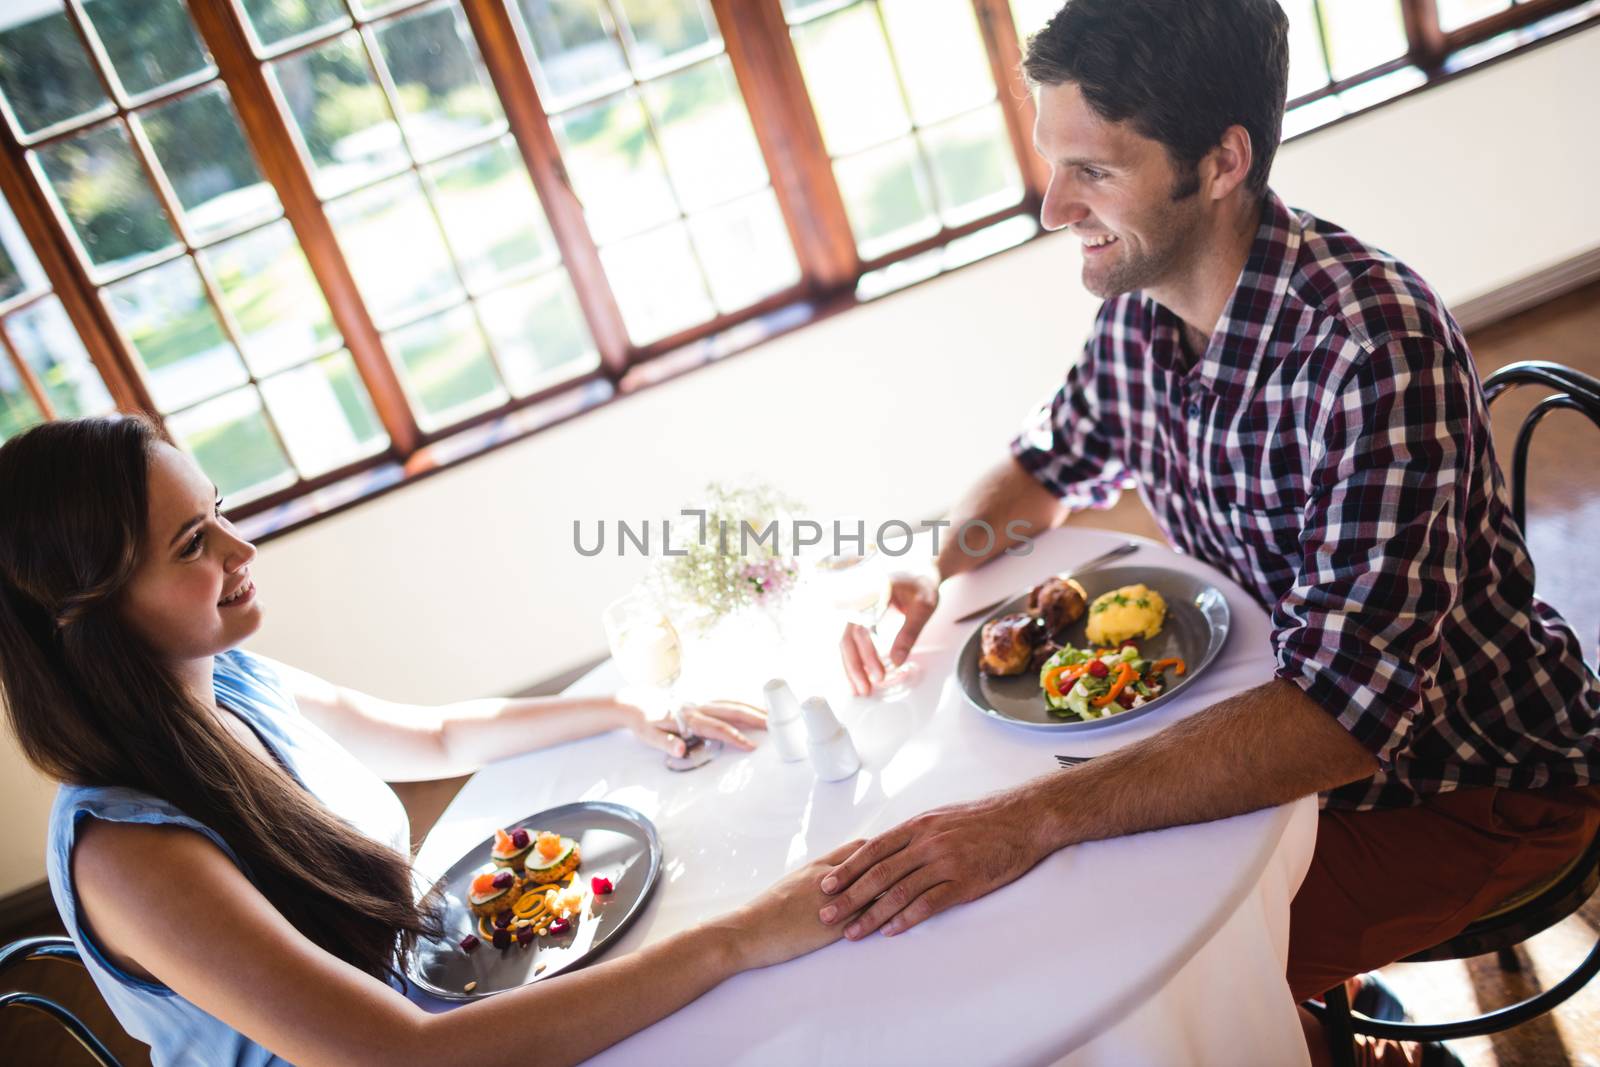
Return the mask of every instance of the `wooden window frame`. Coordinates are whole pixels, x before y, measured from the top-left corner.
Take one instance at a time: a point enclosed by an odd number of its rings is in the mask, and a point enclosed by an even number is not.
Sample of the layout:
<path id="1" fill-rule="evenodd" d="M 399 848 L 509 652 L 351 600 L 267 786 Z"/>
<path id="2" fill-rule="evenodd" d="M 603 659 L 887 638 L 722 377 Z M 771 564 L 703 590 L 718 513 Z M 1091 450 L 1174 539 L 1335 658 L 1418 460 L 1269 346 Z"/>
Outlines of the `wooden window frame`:
<path id="1" fill-rule="evenodd" d="M 212 57 L 263 177 L 272 185 L 390 441 L 388 450 L 241 505 L 232 513 L 263 536 L 284 532 L 713 360 L 856 305 L 862 277 L 1017 216 L 1036 215 L 1048 184 L 1049 169 L 1032 151 L 1033 100 L 1020 74 L 1022 54 L 1009 0 L 971 0 L 1024 191 L 1018 203 L 867 260 L 860 258 L 780 0 L 709 0 L 800 269 L 800 283 L 749 306 L 641 346 L 631 342 L 543 106 L 511 0 L 458 0 L 542 208 L 600 358 L 600 367 L 431 432 L 419 425 L 339 245 L 293 131 L 269 84 L 265 64 L 324 44 L 368 20 L 356 18 L 256 50 L 239 0 L 185 0 L 197 33 Z M 119 410 L 160 417 L 131 352 L 72 245 L 72 238 L 26 160 L 26 152 L 61 135 L 50 131 L 24 144 L 0 121 L 0 187 Z M 1451 77 L 1447 64 L 1458 51 L 1575 6 L 1582 0 L 1530 0 L 1446 34 L 1440 31 L 1435 0 L 1399 0 L 1408 44 L 1406 55 L 1329 84 L 1289 102 L 1294 109 L 1413 65 L 1428 78 L 1416 91 Z M 42 412 L 50 411 L 40 383 L 0 330 L 0 358 L 12 359 Z M 122 101 L 106 86 L 114 111 L 72 127 L 73 132 L 126 114 L 149 100 Z M 81 0 L 64 0 L 71 24 L 83 37 Z M 433 1 L 405 0 L 376 17 L 387 19 Z M 164 182 L 151 182 L 169 212 Z"/>

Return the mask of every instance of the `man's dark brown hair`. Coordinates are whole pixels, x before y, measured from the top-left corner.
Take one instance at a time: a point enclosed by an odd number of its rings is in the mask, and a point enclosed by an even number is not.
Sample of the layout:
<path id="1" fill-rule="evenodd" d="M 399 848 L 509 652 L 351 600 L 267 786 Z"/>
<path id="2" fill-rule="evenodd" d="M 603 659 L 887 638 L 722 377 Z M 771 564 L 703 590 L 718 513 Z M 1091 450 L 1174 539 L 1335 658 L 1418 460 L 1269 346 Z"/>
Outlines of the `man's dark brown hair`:
<path id="1" fill-rule="evenodd" d="M 1179 200 L 1198 191 L 1197 163 L 1233 124 L 1248 130 L 1254 155 L 1247 187 L 1259 196 L 1264 195 L 1282 128 L 1288 73 L 1287 18 L 1275 0 L 1071 0 L 1028 42 L 1023 73 L 1033 85 L 1075 84 L 1096 114 L 1111 122 L 1130 122 L 1137 132 L 1164 145 L 1182 175 L 1172 197 Z"/>

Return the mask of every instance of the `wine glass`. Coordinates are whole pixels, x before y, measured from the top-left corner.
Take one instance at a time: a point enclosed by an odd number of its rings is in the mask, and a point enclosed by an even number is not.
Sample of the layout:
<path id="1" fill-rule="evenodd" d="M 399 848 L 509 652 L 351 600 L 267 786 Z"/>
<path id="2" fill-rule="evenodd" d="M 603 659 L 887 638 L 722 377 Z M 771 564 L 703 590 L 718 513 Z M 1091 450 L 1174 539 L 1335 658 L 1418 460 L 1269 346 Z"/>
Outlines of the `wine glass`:
<path id="1" fill-rule="evenodd" d="M 879 648 L 878 625 L 889 610 L 892 587 L 892 572 L 883 563 L 875 548 L 869 548 L 865 553 L 833 555 L 822 558 L 816 565 L 816 579 L 825 602 L 848 621 L 864 626 L 872 637 L 874 646 Z M 905 695 L 920 681 L 921 669 L 909 659 L 903 664 L 894 667 L 879 649 L 885 673 L 872 692 L 874 696 L 884 701 L 895 700 Z"/>
<path id="2" fill-rule="evenodd" d="M 682 649 L 676 628 L 655 599 L 642 589 L 636 589 L 606 607 L 603 622 L 613 659 L 626 681 L 632 685 L 662 692 L 668 712 L 676 724 L 675 732 L 684 742 L 684 756 L 666 756 L 667 768 L 679 771 L 694 769 L 710 761 L 721 748 L 721 742 L 694 736 L 687 725 L 683 702 L 676 696 L 675 686 L 681 675 Z"/>

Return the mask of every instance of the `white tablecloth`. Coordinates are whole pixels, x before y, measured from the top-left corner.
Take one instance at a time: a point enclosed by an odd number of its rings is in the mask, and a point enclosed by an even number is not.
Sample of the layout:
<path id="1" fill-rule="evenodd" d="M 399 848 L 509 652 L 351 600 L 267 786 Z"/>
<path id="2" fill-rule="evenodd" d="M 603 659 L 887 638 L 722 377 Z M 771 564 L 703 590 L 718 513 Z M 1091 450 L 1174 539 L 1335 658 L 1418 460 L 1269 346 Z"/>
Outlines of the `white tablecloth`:
<path id="1" fill-rule="evenodd" d="M 841 1064 L 1296 1064 L 1307 1062 L 1301 1032 L 1285 979 L 1289 904 L 1308 866 L 1315 839 L 1316 803 L 1310 799 L 1232 819 L 1078 846 L 1054 855 L 1021 880 L 972 904 L 941 915 L 898 937 L 843 942 L 782 966 L 738 976 L 682 1011 L 601 1054 L 596 1063 Z M 611 952 L 626 952 L 739 905 L 786 871 L 854 836 L 870 836 L 935 805 L 970 799 L 1054 769 L 1051 753 L 1097 754 L 1141 737 L 1272 676 L 1267 616 L 1221 573 L 1151 542 L 1120 563 L 1169 566 L 1205 576 L 1223 590 L 1232 609 L 1233 631 L 1218 660 L 1164 710 L 1093 733 L 1053 734 L 1012 728 L 967 707 L 953 678 L 954 659 L 973 626 L 952 621 L 979 604 L 1105 551 L 1123 536 L 1073 528 L 1049 534 L 1028 557 L 1005 558 L 947 585 L 944 600 L 915 653 L 926 674 L 917 692 L 894 704 L 851 700 L 839 671 L 804 676 L 829 695 L 855 739 L 864 767 L 852 780 L 818 783 L 806 763 L 783 763 L 769 742 L 750 755 L 727 755 L 692 774 L 667 773 L 658 756 L 620 732 L 503 761 L 476 773 L 444 814 L 417 857 L 420 871 L 432 879 L 493 829 L 547 807 L 576 800 L 607 800 L 630 805 L 655 821 L 666 853 L 662 882 L 643 915 Z M 611 689 L 618 681 L 608 662 L 573 688 L 581 692 Z"/>

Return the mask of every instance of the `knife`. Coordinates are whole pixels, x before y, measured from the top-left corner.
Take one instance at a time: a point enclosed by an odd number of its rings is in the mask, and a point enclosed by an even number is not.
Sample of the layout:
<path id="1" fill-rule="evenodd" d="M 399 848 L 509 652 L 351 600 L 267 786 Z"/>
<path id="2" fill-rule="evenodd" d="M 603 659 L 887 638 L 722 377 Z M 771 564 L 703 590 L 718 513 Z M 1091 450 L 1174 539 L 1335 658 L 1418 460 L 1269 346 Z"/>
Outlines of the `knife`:
<path id="1" fill-rule="evenodd" d="M 1113 549 L 1082 564 L 1061 577 L 1073 577 L 1080 573 L 1093 569 L 1113 560 L 1137 551 L 1141 546 L 1135 542 L 1129 541 Z M 985 605 L 959 618 L 957 623 L 967 623 L 987 614 L 1014 597 L 1006 596 Z"/>

